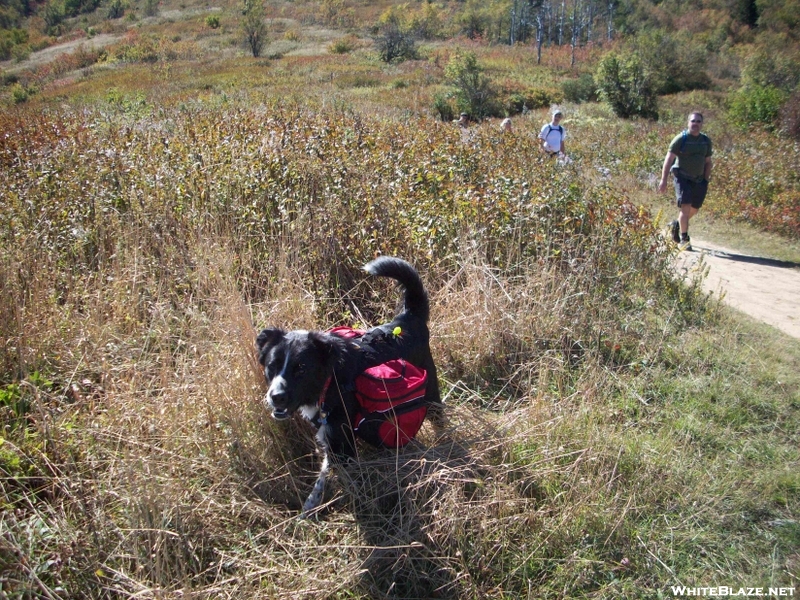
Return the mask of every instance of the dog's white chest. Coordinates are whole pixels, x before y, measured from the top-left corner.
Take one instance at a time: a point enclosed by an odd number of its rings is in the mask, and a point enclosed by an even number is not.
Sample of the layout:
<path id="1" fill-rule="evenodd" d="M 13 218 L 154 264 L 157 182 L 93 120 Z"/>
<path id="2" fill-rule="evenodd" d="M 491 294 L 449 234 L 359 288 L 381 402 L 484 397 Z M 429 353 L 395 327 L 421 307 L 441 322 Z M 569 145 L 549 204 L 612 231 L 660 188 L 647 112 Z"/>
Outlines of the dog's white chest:
<path id="1" fill-rule="evenodd" d="M 319 415 L 320 411 L 319 406 L 301 406 L 300 411 L 301 415 L 308 421 L 313 422 Z M 317 440 L 323 447 L 327 447 L 328 443 L 328 437 L 330 426 L 325 423 L 321 423 L 317 431 L 316 436 Z"/>
<path id="2" fill-rule="evenodd" d="M 304 405 L 299 408 L 301 414 L 306 420 L 311 421 L 315 419 L 319 412 L 319 406 L 316 405 L 312 406 Z"/>

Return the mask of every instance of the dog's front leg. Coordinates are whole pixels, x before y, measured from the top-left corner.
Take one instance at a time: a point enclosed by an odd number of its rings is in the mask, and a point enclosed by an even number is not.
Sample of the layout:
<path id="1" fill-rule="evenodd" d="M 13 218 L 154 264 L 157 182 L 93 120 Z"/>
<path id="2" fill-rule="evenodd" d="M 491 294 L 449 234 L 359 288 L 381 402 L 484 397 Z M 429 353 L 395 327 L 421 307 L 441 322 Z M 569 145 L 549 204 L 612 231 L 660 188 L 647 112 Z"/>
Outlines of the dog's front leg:
<path id="1" fill-rule="evenodd" d="M 319 507 L 324 495 L 325 487 L 331 468 L 330 460 L 332 456 L 339 462 L 355 457 L 355 440 L 352 426 L 348 420 L 342 420 L 329 416 L 326 424 L 321 427 L 317 434 L 317 440 L 323 455 L 323 460 L 319 474 L 312 490 L 304 504 L 301 518 L 305 518 Z"/>
<path id="2" fill-rule="evenodd" d="M 323 497 L 326 483 L 330 470 L 329 458 L 326 451 L 321 467 L 320 472 L 311 492 L 304 503 L 302 512 L 300 517 L 305 518 L 319 506 Z"/>

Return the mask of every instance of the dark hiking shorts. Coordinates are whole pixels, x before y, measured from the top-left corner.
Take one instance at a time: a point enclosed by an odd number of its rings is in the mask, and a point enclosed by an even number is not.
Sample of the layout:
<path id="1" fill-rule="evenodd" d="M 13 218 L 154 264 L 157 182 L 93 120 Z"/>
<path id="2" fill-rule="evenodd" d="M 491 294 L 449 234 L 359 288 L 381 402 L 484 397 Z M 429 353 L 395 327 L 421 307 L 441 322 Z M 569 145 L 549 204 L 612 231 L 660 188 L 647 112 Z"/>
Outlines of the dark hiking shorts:
<path id="1" fill-rule="evenodd" d="M 696 209 L 700 209 L 705 199 L 708 188 L 708 181 L 704 179 L 700 182 L 695 182 L 676 175 L 674 180 L 677 202 L 677 206 L 680 207 L 684 204 L 689 204 Z"/>

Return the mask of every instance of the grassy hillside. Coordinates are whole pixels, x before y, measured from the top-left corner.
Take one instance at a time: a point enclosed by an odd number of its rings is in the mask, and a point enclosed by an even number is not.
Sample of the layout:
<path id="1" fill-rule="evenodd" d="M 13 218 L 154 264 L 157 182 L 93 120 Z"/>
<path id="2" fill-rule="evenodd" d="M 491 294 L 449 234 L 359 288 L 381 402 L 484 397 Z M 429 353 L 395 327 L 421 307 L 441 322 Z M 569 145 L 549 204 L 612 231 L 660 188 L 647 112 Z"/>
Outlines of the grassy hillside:
<path id="1" fill-rule="evenodd" d="M 472 55 L 490 87 L 491 102 L 476 107 L 491 119 L 531 112 L 535 124 L 523 118 L 521 128 L 529 132 L 545 119 L 544 110 L 553 103 L 567 103 L 572 139 L 591 137 L 591 143 L 570 144 L 579 152 L 585 151 L 596 167 L 630 174 L 642 185 L 658 170 L 667 138 L 684 127 L 685 112 L 697 108 L 708 112 L 707 131 L 715 137 L 719 178 L 707 210 L 728 221 L 739 221 L 795 242 L 800 234 L 800 187 L 795 175 L 800 169 L 796 144 L 799 71 L 794 30 L 776 16 L 779 5 L 759 7 L 759 24 L 735 23 L 749 12 L 733 11 L 724 19 L 712 3 L 667 14 L 646 3 L 619 6 L 610 41 L 602 36 L 602 11 L 596 12 L 597 23 L 573 46 L 566 35 L 544 41 L 540 57 L 533 41 L 510 45 L 497 37 L 509 6 L 492 4 L 481 13 L 487 34 L 466 37 L 463 29 L 471 4 L 437 4 L 412 6 L 371 3 L 357 7 L 344 2 L 264 4 L 265 46 L 255 59 L 244 42 L 242 7 L 237 4 L 163 3 L 154 8 L 147 1 L 125 4 L 122 18 L 110 18 L 105 6 L 64 19 L 55 30 L 35 44 L 37 27 L 41 30 L 41 6 L 17 24 L 28 32 L 27 51 L 4 63 L 0 102 L 10 111 L 25 104 L 102 106 L 141 115 L 173 103 L 224 105 L 231 100 L 296 105 L 398 118 L 420 117 L 437 118 L 470 107 L 447 71 L 460 56 Z M 658 122 L 621 121 L 590 100 L 596 97 L 598 65 L 613 55 L 649 81 L 650 90 L 661 94 Z M 415 44 L 414 59 L 385 62 L 379 58 L 388 22 Z M 614 135 L 633 136 L 632 145 L 613 155 L 604 137 Z"/>
<path id="2" fill-rule="evenodd" d="M 669 139 L 684 126 L 687 111 L 702 109 L 717 152 L 712 191 L 696 226 L 718 236 L 753 229 L 746 242 L 784 260 L 800 262 L 797 238 L 798 148 L 774 131 L 742 130 L 731 116 L 723 88 L 662 96 L 659 121 L 618 119 L 604 104 L 564 102 L 571 165 L 560 166 L 539 155 L 534 137 L 547 118 L 546 105 L 514 116 L 514 134 L 503 135 L 492 117 L 463 132 L 436 119 L 436 95 L 448 94 L 445 69 L 456 52 L 473 51 L 485 72 L 505 92 L 557 98 L 562 81 L 592 67 L 599 50 L 581 48 L 573 70 L 571 49 L 548 47 L 536 67 L 534 46 L 438 39 L 421 42 L 419 59 L 386 65 L 363 30 L 349 24 L 346 4 L 323 19 L 325 4 L 272 5 L 269 43 L 260 59 L 249 58 L 239 45 L 235 6 L 161 6 L 157 16 L 92 23 L 108 46 L 78 46 L 54 62 L 8 64 L 0 120 L 0 500 L 0 595 L 11 598 L 672 598 L 672 586 L 796 588 L 800 570 L 800 344 L 750 321 L 700 291 L 700 279 L 679 282 L 662 226 L 674 213 L 672 198 L 652 191 Z M 296 519 L 319 466 L 306 425 L 273 421 L 261 402 L 266 387 L 254 357 L 254 332 L 264 326 L 315 328 L 378 322 L 392 315 L 398 295 L 393 285 L 369 279 L 359 267 L 378 253 L 402 255 L 418 266 L 432 296 L 432 338 L 450 425 L 444 436 L 425 426 L 418 443 L 398 453 L 362 449 L 357 463 L 338 467 L 318 520 Z M 368 5 L 352 14 L 376 22 L 386 7 Z"/>
<path id="3" fill-rule="evenodd" d="M 630 130 L 601 144 L 588 135 L 573 142 L 575 163 L 562 170 L 538 156 L 531 137 L 542 115 L 520 122 L 517 134 L 503 139 L 493 127 L 479 126 L 467 142 L 450 124 L 332 108 L 258 101 L 252 91 L 245 98 L 155 104 L 148 100 L 18 111 L 3 116 L 3 356 L 3 560 L 0 581 L 9 597 L 168 597 L 191 594 L 195 597 L 670 597 L 670 585 L 796 586 L 798 529 L 798 344 L 741 319 L 671 277 L 669 249 L 651 218 L 633 202 L 636 165 L 624 149 L 645 135 Z M 432 332 L 452 428 L 444 438 L 425 429 L 418 445 L 397 454 L 364 451 L 358 464 L 339 469 L 320 521 L 298 522 L 295 516 L 314 476 L 315 460 L 305 427 L 272 422 L 260 401 L 265 385 L 254 363 L 253 336 L 259 326 L 321 327 L 386 318 L 397 300 L 390 286 L 366 280 L 357 267 L 378 252 L 405 255 L 421 268 L 433 296 Z M 611 121 L 575 109 L 576 122 Z M 595 168 L 595 159 L 613 166 L 613 178 Z"/>

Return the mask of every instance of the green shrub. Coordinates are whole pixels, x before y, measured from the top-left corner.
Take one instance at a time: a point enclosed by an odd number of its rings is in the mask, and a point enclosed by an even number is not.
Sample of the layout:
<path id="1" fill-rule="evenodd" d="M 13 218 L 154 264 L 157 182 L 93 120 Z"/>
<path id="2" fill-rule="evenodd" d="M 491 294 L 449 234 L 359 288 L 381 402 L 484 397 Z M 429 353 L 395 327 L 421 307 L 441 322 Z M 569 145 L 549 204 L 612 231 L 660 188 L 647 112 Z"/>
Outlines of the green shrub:
<path id="1" fill-rule="evenodd" d="M 57 35 L 59 32 L 61 23 L 62 23 L 65 17 L 63 6 L 61 3 L 50 0 L 45 5 L 39 12 L 44 21 L 48 35 Z"/>
<path id="2" fill-rule="evenodd" d="M 378 20 L 378 27 L 381 28 L 392 24 L 417 39 L 434 39 L 442 35 L 443 25 L 442 21 L 444 14 L 441 7 L 431 3 L 425 3 L 418 9 L 406 4 L 389 6 L 380 16 Z"/>
<path id="3" fill-rule="evenodd" d="M 108 54 L 110 60 L 129 63 L 156 63 L 159 59 L 159 49 L 157 41 L 150 37 L 144 37 L 132 32 L 121 44 L 109 47 Z"/>
<path id="4" fill-rule="evenodd" d="M 9 86 L 19 82 L 19 77 L 18 75 L 14 73 L 2 73 L 2 77 L 0 77 L 0 85 L 5 86 Z"/>
<path id="5" fill-rule="evenodd" d="M 335 40 L 328 46 L 328 52 L 332 54 L 346 54 L 352 52 L 357 46 L 357 38 L 353 35 L 347 35 L 349 36 L 342 37 Z"/>
<path id="6" fill-rule="evenodd" d="M 82 14 L 92 13 L 100 4 L 100 0 L 64 0 L 63 4 L 65 16 L 72 17 Z"/>
<path id="7" fill-rule="evenodd" d="M 27 31 L 20 29 L 11 29 L 7 30 L 0 30 L 0 60 L 7 60 L 13 57 L 15 48 L 27 44 L 29 37 Z"/>
<path id="8" fill-rule="evenodd" d="M 215 15 L 210 15 L 206 17 L 205 22 L 206 26 L 212 29 L 216 29 L 220 27 L 220 21 L 219 16 Z"/>
<path id="9" fill-rule="evenodd" d="M 702 44 L 686 33 L 672 34 L 663 30 L 655 30 L 643 33 L 632 38 L 623 51 L 624 56 L 635 56 L 646 74 L 655 93 L 660 95 L 692 90 L 709 88 L 710 79 L 706 71 L 708 52 Z"/>
<path id="10" fill-rule="evenodd" d="M 522 113 L 529 109 L 534 108 L 528 103 L 526 95 L 520 92 L 512 92 L 503 98 L 502 103 L 505 114 L 509 116 Z"/>
<path id="11" fill-rule="evenodd" d="M 30 57 L 32 50 L 30 46 L 26 44 L 18 45 L 12 48 L 12 57 L 15 61 L 20 62 L 26 60 Z"/>
<path id="12" fill-rule="evenodd" d="M 442 10 L 436 5 L 432 3 L 424 3 L 418 11 L 411 11 L 408 17 L 408 28 L 419 38 L 428 40 L 438 38 L 442 33 L 443 26 L 442 22 L 443 18 Z"/>
<path id="13" fill-rule="evenodd" d="M 564 81 L 561 87 L 565 100 L 575 103 L 591 102 L 597 100 L 597 90 L 594 79 L 590 73 L 584 73 L 577 78 Z"/>
<path id="14" fill-rule="evenodd" d="M 483 67 L 478 64 L 475 54 L 471 52 L 462 53 L 458 51 L 450 60 L 445 68 L 445 76 L 447 83 L 455 88 L 454 97 L 459 111 L 468 112 L 473 118 L 480 119 L 493 114 L 496 110 L 495 106 L 496 94 L 490 80 L 484 73 Z"/>
<path id="15" fill-rule="evenodd" d="M 11 50 L 13 46 L 11 41 L 5 34 L 5 32 L 0 32 L 0 60 L 7 60 L 11 58 Z"/>
<path id="16" fill-rule="evenodd" d="M 800 84 L 800 56 L 794 56 L 778 51 L 773 51 L 768 48 L 759 48 L 745 60 L 741 75 L 741 82 L 743 86 L 775 87 L 789 93 Z"/>
<path id="17" fill-rule="evenodd" d="M 460 33 L 471 39 L 478 39 L 484 36 L 489 28 L 491 20 L 484 6 L 476 2 L 468 2 L 464 10 L 456 20 L 460 28 Z"/>
<path id="18" fill-rule="evenodd" d="M 563 96 L 561 92 L 557 90 L 549 90 L 542 88 L 531 88 L 526 90 L 507 91 L 499 93 L 500 99 L 498 103 L 502 108 L 502 114 L 492 114 L 492 116 L 508 116 L 523 113 L 528 110 L 533 110 L 549 106 L 552 104 L 562 102 Z"/>
<path id="19" fill-rule="evenodd" d="M 746 127 L 752 124 L 760 124 L 772 129 L 776 127 L 781 109 L 787 98 L 787 94 L 774 86 L 751 85 L 742 88 L 733 94 L 729 99 L 729 115 L 732 121 L 741 126 Z"/>
<path id="20" fill-rule="evenodd" d="M 27 88 L 18 83 L 14 83 L 11 88 L 11 99 L 14 104 L 21 104 L 25 102 L 30 98 L 30 94 Z"/>
<path id="21" fill-rule="evenodd" d="M 254 1 L 248 5 L 245 11 L 242 26 L 245 38 L 245 43 L 254 58 L 258 58 L 267 42 L 267 27 L 265 21 L 265 11 L 263 5 L 260 1 Z"/>
<path id="22" fill-rule="evenodd" d="M 5 34 L 9 35 L 13 43 L 17 45 L 27 44 L 29 40 L 29 33 L 27 30 L 19 28 L 13 28 L 4 32 Z"/>
<path id="23" fill-rule="evenodd" d="M 634 55 L 621 56 L 615 52 L 610 52 L 601 59 L 594 76 L 600 98 L 610 106 L 616 115 L 622 118 L 628 118 L 636 116 L 653 119 L 658 119 L 657 98 L 651 77 L 645 70 L 639 59 Z"/>
<path id="24" fill-rule="evenodd" d="M 108 6 L 107 19 L 118 19 L 123 17 L 125 13 L 125 5 L 123 0 L 111 0 Z"/>
<path id="25" fill-rule="evenodd" d="M 396 63 L 416 59 L 417 55 L 416 45 L 412 36 L 408 33 L 402 30 L 400 26 L 395 23 L 391 22 L 382 26 L 378 35 L 375 40 L 376 45 L 381 61 L 388 63 Z"/>
<path id="26" fill-rule="evenodd" d="M 449 122 L 454 120 L 456 111 L 451 98 L 446 94 L 436 94 L 434 97 L 434 105 L 433 107 L 434 111 L 442 122 Z"/>

